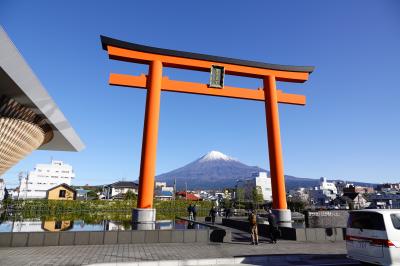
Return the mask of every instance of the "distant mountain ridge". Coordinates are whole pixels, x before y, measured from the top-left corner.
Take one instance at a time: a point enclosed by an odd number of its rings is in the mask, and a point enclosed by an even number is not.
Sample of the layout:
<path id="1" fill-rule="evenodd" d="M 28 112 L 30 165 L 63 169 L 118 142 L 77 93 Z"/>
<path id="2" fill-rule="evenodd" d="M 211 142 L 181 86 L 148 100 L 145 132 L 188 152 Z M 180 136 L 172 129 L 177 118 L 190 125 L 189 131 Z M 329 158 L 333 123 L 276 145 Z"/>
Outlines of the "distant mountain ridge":
<path id="1" fill-rule="evenodd" d="M 171 185 L 172 185 L 175 178 L 177 183 L 177 188 L 184 188 L 186 182 L 189 189 L 215 189 L 227 187 L 232 187 L 236 184 L 236 180 L 251 176 L 252 173 L 266 170 L 256 166 L 249 166 L 242 163 L 235 159 L 217 151 L 211 151 L 200 158 L 182 167 L 155 177 L 159 181 L 164 181 Z"/>
<path id="2" fill-rule="evenodd" d="M 232 157 L 226 155 L 218 151 L 212 151 L 198 159 L 184 166 L 166 173 L 156 176 L 156 180 L 165 182 L 169 185 L 173 185 L 175 179 L 176 179 L 177 189 L 183 189 L 187 183 L 188 189 L 214 189 L 233 188 L 238 180 L 249 178 L 253 173 L 262 172 L 270 172 L 257 166 L 249 166 Z M 319 185 L 319 179 L 301 178 L 288 175 L 285 175 L 285 182 L 287 191 L 294 188 L 301 187 L 314 187 Z M 356 182 L 351 182 L 357 185 L 375 185 L 375 184 Z"/>

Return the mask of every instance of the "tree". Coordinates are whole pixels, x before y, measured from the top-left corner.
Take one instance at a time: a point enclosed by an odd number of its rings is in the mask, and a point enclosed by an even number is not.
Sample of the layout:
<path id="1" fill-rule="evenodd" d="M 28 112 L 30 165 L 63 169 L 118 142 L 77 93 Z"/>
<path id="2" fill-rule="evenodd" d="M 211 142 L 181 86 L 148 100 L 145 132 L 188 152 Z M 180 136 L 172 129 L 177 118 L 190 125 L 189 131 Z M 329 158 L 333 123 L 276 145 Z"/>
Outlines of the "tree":
<path id="1" fill-rule="evenodd" d="M 295 211 L 302 212 L 306 209 L 307 205 L 307 203 L 305 201 L 294 198 L 293 200 L 293 198 L 287 201 L 288 209 L 292 210 L 290 211 Z"/>
<path id="2" fill-rule="evenodd" d="M 130 190 L 129 189 L 127 193 L 125 193 L 124 198 L 124 200 L 133 200 L 137 199 L 137 197 L 135 193 L 134 193 Z"/>
<path id="3" fill-rule="evenodd" d="M 243 204 L 244 200 L 244 189 L 242 188 L 237 188 L 236 191 L 236 199 L 235 199 L 238 204 L 239 210 L 241 206 L 241 201 Z"/>
<path id="4" fill-rule="evenodd" d="M 255 205 L 256 209 L 260 208 L 259 207 L 259 205 L 263 204 L 264 201 L 262 192 L 262 188 L 259 186 L 257 186 L 253 188 L 252 194 L 253 202 Z"/>
<path id="5" fill-rule="evenodd" d="M 227 198 L 224 198 L 222 202 L 222 207 L 226 209 L 229 208 L 233 207 L 232 206 L 231 200 Z"/>
<path id="6" fill-rule="evenodd" d="M 96 192 L 92 190 L 88 192 L 87 195 L 88 200 L 89 198 L 95 200 L 99 199 L 98 198 L 98 196 Z"/>

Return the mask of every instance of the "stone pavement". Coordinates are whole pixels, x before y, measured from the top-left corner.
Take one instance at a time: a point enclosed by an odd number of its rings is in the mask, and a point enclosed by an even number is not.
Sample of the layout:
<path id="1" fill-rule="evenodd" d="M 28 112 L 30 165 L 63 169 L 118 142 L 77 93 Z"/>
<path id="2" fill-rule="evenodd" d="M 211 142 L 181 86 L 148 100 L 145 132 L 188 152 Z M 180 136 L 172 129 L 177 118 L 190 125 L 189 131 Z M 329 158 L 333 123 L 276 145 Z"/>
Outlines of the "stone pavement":
<path id="1" fill-rule="evenodd" d="M 245 242 L 237 242 L 217 244 L 212 243 L 208 244 L 192 243 L 166 243 L 144 244 L 97 245 L 71 246 L 29 247 L 18 247 L 0 248 L 0 265 L 4 266 L 13 265 L 84 265 L 98 263 L 114 263 L 109 265 L 116 265 L 117 262 L 132 262 L 170 260 L 180 260 L 203 259 L 224 258 L 245 257 L 258 255 L 267 256 L 265 255 L 311 254 L 319 256 L 335 256 L 340 255 L 343 259 L 346 253 L 345 246 L 345 242 L 305 242 L 287 241 L 281 240 L 276 245 L 263 242 L 257 246 L 253 246 Z M 296 258 L 297 256 L 290 256 Z"/>

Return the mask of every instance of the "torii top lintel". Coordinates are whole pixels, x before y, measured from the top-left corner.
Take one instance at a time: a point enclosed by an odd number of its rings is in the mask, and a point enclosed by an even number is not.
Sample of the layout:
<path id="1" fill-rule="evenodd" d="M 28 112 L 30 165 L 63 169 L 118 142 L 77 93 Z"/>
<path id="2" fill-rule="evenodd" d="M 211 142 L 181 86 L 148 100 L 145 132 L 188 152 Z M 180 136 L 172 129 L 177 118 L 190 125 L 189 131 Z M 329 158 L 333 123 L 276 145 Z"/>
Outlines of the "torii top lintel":
<path id="1" fill-rule="evenodd" d="M 110 59 L 139 63 L 149 64 L 153 61 L 161 61 L 163 66 L 177 68 L 209 72 L 213 65 L 218 65 L 224 67 L 226 74 L 256 78 L 274 77 L 276 81 L 297 82 L 305 82 L 308 78 L 309 74 L 313 72 L 314 67 L 310 66 L 294 66 L 273 64 L 202 54 L 146 46 L 119 40 L 104 36 L 101 36 L 102 48 L 107 51 Z M 255 90 L 225 86 L 224 89 L 215 89 L 211 88 L 206 84 L 169 80 L 167 77 L 163 77 L 163 90 L 177 92 L 201 94 L 216 96 L 265 101 L 263 90 Z M 122 74 L 110 74 L 110 85 L 146 88 L 147 80 L 147 75 L 138 76 L 134 76 Z M 305 105 L 305 96 L 301 95 L 283 93 L 282 91 L 278 90 L 278 102 L 283 103 Z"/>

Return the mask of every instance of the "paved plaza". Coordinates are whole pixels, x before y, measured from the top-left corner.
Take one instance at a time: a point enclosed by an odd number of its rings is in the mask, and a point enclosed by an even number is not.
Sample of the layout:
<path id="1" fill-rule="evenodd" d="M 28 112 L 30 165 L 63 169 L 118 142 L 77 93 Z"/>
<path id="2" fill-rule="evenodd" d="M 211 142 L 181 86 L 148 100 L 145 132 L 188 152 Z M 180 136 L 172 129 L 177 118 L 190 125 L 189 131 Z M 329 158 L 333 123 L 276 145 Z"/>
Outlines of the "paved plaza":
<path id="1" fill-rule="evenodd" d="M 209 265 L 217 264 L 215 258 L 224 258 L 229 259 L 241 257 L 246 257 L 259 258 L 257 265 L 274 265 L 273 260 L 281 261 L 280 265 L 285 265 L 284 262 L 288 265 L 314 265 L 307 262 L 311 260 L 324 261 L 323 265 L 335 265 L 352 263 L 345 258 L 345 242 L 334 242 L 330 243 L 282 241 L 275 245 L 264 242 L 257 246 L 253 246 L 244 242 L 237 242 L 217 244 L 178 243 L 137 244 L 104 245 L 66 246 L 34 247 L 20 247 L 0 248 L 0 265 L 85 265 L 99 263 L 107 263 L 107 265 L 113 265 L 124 264 L 127 262 L 152 262 L 145 265 L 161 265 L 155 261 L 170 261 L 172 265 L 184 265 L 183 261 L 187 261 L 187 264 L 201 264 L 195 260 L 211 259 Z M 174 260 L 179 260 L 181 264 L 172 264 Z M 263 256 L 269 259 L 262 263 L 263 259 L 259 259 Z M 328 264 L 335 261 L 340 264 Z M 232 261 L 227 260 L 228 264 L 232 264 Z M 137 263 L 131 265 L 142 265 Z M 164 262 L 162 264 L 166 265 L 168 263 Z M 245 259 L 242 263 L 246 263 Z"/>

